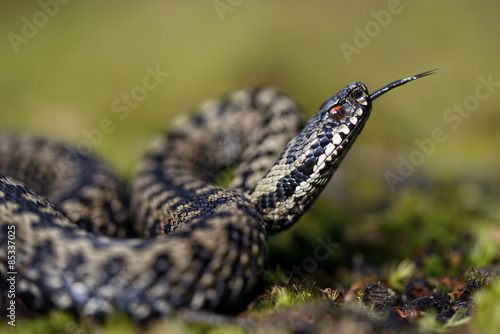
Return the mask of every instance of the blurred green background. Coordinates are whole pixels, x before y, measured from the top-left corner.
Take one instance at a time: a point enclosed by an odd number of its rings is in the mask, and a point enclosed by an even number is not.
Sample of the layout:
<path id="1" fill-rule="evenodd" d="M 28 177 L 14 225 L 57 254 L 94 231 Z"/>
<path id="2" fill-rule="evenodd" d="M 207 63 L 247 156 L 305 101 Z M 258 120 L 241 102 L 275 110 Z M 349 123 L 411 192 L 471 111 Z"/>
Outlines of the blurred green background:
<path id="1" fill-rule="evenodd" d="M 350 234 L 346 224 L 370 226 L 370 215 L 379 212 L 386 202 L 397 200 L 408 187 L 449 183 L 462 201 L 449 203 L 450 207 L 476 203 L 482 199 L 475 182 L 499 188 L 498 180 L 500 135 L 497 127 L 499 122 L 500 86 L 494 84 L 488 97 L 480 100 L 467 117 L 450 122 L 445 119 L 453 105 L 473 101 L 481 77 L 500 83 L 499 59 L 500 3 L 496 1 L 471 2 L 463 1 L 228 1 L 70 1 L 65 4 L 47 0 L 26 2 L 4 1 L 0 2 L 0 126 L 53 136 L 77 143 L 86 139 L 84 132 L 99 128 L 102 118 L 108 118 L 114 127 L 91 149 L 106 160 L 125 178 L 129 177 L 150 141 L 204 99 L 247 85 L 272 85 L 282 88 L 296 99 L 308 117 L 312 116 L 323 101 L 350 82 L 361 81 L 372 91 L 394 80 L 439 67 L 442 72 L 401 87 L 375 101 L 371 119 L 325 192 L 303 220 L 284 235 L 295 235 L 296 247 L 291 251 L 287 236 L 271 238 L 272 254 L 278 254 L 277 263 L 293 251 L 302 252 L 302 258 L 314 250 L 316 237 L 330 235 L 339 243 Z M 113 110 L 112 103 L 142 84 L 149 66 L 170 74 L 122 119 Z M 409 177 L 393 191 L 386 181 L 387 171 L 397 174 L 401 159 L 417 158 L 415 141 L 429 139 L 436 128 L 441 128 L 446 139 L 424 155 Z M 306 230 L 312 243 L 309 250 L 302 250 L 300 240 Z M 375 236 L 365 227 L 366 242 Z"/>

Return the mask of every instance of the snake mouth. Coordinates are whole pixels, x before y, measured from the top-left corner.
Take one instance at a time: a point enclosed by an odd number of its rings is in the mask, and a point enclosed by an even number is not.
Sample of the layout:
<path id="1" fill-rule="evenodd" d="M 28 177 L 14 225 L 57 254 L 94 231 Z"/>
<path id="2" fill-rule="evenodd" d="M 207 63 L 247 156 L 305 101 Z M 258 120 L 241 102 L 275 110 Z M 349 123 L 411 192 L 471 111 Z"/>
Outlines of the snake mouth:
<path id="1" fill-rule="evenodd" d="M 326 137 L 329 138 L 329 142 L 323 147 L 323 154 L 319 155 L 313 169 L 313 173 L 319 172 L 337 159 L 341 160 L 350 147 L 361 130 L 368 116 L 368 112 L 361 107 L 358 107 L 351 112 L 346 114 L 342 122 L 331 129 L 331 132 L 326 134 Z"/>
<path id="2" fill-rule="evenodd" d="M 318 118 L 310 124 L 312 129 L 308 134 L 308 138 L 314 138 L 307 147 L 304 164 L 310 168 L 306 169 L 310 175 L 320 173 L 323 169 L 328 168 L 333 164 L 339 164 L 343 157 L 347 152 L 357 136 L 360 132 L 367 120 L 371 109 L 371 103 L 367 88 L 362 82 L 355 82 L 348 85 L 336 95 L 325 101 L 318 113 Z"/>

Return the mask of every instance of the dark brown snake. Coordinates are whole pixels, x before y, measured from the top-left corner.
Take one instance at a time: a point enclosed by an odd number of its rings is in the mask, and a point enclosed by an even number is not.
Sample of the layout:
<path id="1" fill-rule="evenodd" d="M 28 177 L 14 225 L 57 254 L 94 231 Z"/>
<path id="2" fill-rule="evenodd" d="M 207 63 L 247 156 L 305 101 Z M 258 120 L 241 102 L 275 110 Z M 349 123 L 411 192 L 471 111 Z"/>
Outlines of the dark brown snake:
<path id="1" fill-rule="evenodd" d="M 235 298 L 256 276 L 263 266 L 266 250 L 267 234 L 278 232 L 292 225 L 305 212 L 327 183 L 367 121 L 374 99 L 395 87 L 435 72 L 433 70 L 393 82 L 370 95 L 364 84 L 357 82 L 348 85 L 323 103 L 316 115 L 303 127 L 297 108 L 290 98 L 273 88 L 246 89 L 233 92 L 223 99 L 210 101 L 202 105 L 197 116 L 153 143 L 127 189 L 105 164 L 71 146 L 37 137 L 8 133 L 0 134 L 0 173 L 10 177 L 0 176 L 0 274 L 3 304 L 22 303 L 33 310 L 61 309 L 73 311 L 79 315 L 99 317 L 116 312 L 124 312 L 138 320 L 171 314 L 181 308 L 196 310 L 203 308 L 214 309 L 224 302 Z M 228 190 L 211 184 L 217 175 L 233 168 L 234 177 Z M 15 294 L 10 293 L 15 280 Z"/>

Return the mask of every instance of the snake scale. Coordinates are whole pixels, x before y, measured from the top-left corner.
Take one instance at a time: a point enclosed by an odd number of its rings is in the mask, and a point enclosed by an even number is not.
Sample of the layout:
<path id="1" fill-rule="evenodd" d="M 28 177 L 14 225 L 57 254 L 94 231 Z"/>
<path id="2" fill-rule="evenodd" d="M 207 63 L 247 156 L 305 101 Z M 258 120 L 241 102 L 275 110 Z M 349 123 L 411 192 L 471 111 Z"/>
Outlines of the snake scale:
<path id="1" fill-rule="evenodd" d="M 367 121 L 374 99 L 395 87 L 436 72 L 432 70 L 393 82 L 370 95 L 364 84 L 357 82 L 350 84 L 324 102 L 315 116 L 304 126 L 297 107 L 288 96 L 276 89 L 268 87 L 238 90 L 222 98 L 203 103 L 194 117 L 158 139 L 151 145 L 129 185 L 125 186 L 103 162 L 64 143 L 24 134 L 6 132 L 0 134 L 0 268 L 2 304 L 7 303 L 6 281 L 15 277 L 15 301 L 37 311 L 55 308 L 69 310 L 81 316 L 101 317 L 117 312 L 125 312 L 138 321 L 171 314 L 179 309 L 215 309 L 222 303 L 235 298 L 259 273 L 265 261 L 267 235 L 281 231 L 296 222 L 323 189 Z M 234 176 L 227 189 L 214 185 L 212 181 L 230 169 Z"/>

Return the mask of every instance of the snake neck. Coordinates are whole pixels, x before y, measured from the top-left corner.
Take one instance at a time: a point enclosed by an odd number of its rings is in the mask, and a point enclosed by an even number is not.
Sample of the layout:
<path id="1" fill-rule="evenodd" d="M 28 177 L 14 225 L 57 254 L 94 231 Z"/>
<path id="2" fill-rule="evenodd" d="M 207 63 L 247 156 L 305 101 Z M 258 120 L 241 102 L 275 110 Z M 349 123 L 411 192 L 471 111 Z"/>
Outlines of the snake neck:
<path id="1" fill-rule="evenodd" d="M 135 176 L 131 183 L 131 210 L 134 216 L 135 230 L 149 236 L 166 234 L 176 231 L 178 226 L 185 225 L 197 220 L 192 216 L 213 211 L 220 211 L 224 202 L 229 202 L 229 198 L 236 196 L 242 201 L 246 201 L 255 212 L 255 206 L 244 196 L 263 177 L 290 139 L 296 134 L 303 124 L 298 109 L 291 99 L 277 89 L 267 87 L 238 90 L 221 99 L 212 100 L 201 104 L 195 111 L 197 116 L 190 118 L 154 143 L 138 168 Z M 233 175 L 228 190 L 214 185 L 214 180 L 227 180 Z"/>

